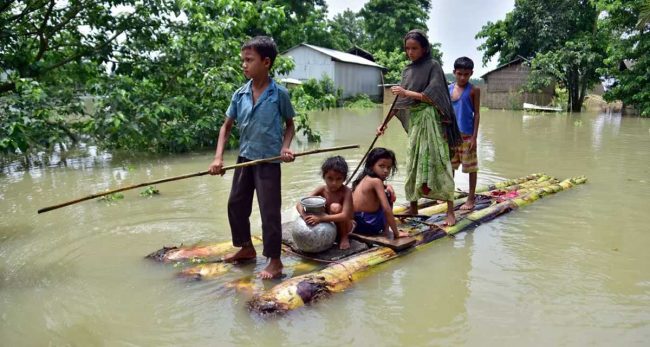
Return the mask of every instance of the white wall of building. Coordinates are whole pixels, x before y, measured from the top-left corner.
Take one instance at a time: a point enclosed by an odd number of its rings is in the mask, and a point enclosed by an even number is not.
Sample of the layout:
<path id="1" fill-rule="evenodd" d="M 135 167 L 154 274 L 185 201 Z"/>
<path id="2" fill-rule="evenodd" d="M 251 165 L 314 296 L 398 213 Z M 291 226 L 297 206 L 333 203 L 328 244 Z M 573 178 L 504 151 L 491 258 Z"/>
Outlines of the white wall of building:
<path id="1" fill-rule="evenodd" d="M 335 61 L 328 55 L 305 46 L 298 46 L 284 53 L 283 55 L 292 57 L 295 63 L 295 68 L 289 74 L 278 76 L 279 79 L 284 78 L 294 78 L 303 81 L 313 78 L 319 80 L 325 75 L 329 76 L 334 82 L 335 86 L 343 90 L 343 97 L 346 98 L 362 93 L 366 94 L 372 97 L 379 97 L 383 91 L 379 86 L 382 82 L 381 69 L 376 67 Z"/>
<path id="2" fill-rule="evenodd" d="M 286 56 L 291 56 L 296 64 L 294 70 L 287 75 L 280 76 L 294 78 L 303 81 L 313 78 L 320 80 L 324 74 L 334 79 L 334 66 L 335 62 L 327 55 L 304 46 L 298 46 L 283 54 Z"/>

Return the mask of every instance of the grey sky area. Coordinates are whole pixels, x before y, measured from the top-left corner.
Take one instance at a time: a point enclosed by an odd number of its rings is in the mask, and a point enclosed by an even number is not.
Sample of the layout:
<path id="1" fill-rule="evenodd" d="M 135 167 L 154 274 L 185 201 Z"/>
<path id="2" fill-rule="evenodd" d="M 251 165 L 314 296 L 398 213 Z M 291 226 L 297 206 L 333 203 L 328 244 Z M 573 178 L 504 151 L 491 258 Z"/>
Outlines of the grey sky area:
<path id="1" fill-rule="evenodd" d="M 494 58 L 486 67 L 482 67 L 482 53 L 476 48 L 482 43 L 473 37 L 480 31 L 481 27 L 489 21 L 494 21 L 505 18 L 506 13 L 512 10 L 514 6 L 514 0 L 432 0 L 432 9 L 429 15 L 428 28 L 431 41 L 441 43 L 443 54 L 443 69 L 447 72 L 453 71 L 453 61 L 460 56 L 467 56 L 475 62 L 475 70 L 474 77 L 478 77 L 497 66 Z M 329 15 L 332 17 L 348 8 L 353 11 L 359 11 L 367 1 L 361 0 L 326 0 L 329 10 Z"/>

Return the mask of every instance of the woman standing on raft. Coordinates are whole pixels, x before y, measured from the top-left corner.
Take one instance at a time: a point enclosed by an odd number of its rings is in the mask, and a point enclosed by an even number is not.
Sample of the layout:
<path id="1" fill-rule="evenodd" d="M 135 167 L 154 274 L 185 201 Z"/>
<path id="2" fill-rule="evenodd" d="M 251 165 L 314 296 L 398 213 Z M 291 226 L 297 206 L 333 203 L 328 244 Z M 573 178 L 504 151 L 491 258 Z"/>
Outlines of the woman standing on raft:
<path id="1" fill-rule="evenodd" d="M 393 115 L 397 115 L 409 137 L 409 147 L 406 171 L 405 193 L 410 205 L 409 213 L 414 215 L 418 213 L 417 200 L 422 197 L 447 201 L 446 225 L 455 225 L 455 219 L 453 202 L 454 186 L 453 173 L 450 161 L 450 150 L 461 143 L 461 137 L 451 103 L 446 79 L 439 63 L 431 58 L 431 47 L 425 33 L 419 30 L 412 30 L 404 36 L 404 47 L 406 55 L 411 62 L 403 71 L 400 86 L 391 87 L 391 92 L 399 98 L 395 104 Z M 380 127 L 377 134 L 383 134 L 385 128 Z"/>

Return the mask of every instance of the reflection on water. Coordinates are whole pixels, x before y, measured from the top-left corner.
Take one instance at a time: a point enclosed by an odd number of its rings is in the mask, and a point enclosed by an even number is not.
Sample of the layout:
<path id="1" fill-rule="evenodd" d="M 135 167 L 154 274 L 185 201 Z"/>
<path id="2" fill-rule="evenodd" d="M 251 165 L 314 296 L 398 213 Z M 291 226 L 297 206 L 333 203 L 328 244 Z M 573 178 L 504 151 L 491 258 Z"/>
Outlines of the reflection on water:
<path id="1" fill-rule="evenodd" d="M 115 187 L 205 170 L 212 156 L 211 151 L 184 155 L 134 158 L 87 149 L 84 155 L 44 161 L 47 165 L 26 170 L 17 163 L 3 168 L 0 176 L 0 329 L 3 345 L 196 345 L 201 343 L 225 345 L 336 344 L 557 345 L 644 345 L 650 336 L 650 272 L 645 265 L 650 262 L 647 203 L 650 192 L 650 120 L 591 113 L 572 115 L 538 114 L 488 110 L 482 115 L 479 140 L 479 185 L 539 171 L 559 177 L 587 174 L 589 183 L 486 224 L 455 239 L 442 239 L 408 256 L 382 265 L 346 292 L 280 319 L 263 319 L 246 312 L 247 297 L 219 285 L 224 282 L 191 282 L 175 278 L 176 269 L 144 261 L 142 257 L 163 245 L 230 240 L 226 212 L 231 177 L 200 177 L 158 185 L 162 195 L 151 198 L 140 197 L 137 190 L 125 192 L 125 199 L 110 203 L 89 201 L 39 215 L 36 209 Z M 373 138 L 385 110 L 353 111 L 340 109 L 313 114 L 314 125 L 322 134 L 321 148 L 357 143 L 363 148 L 341 152 L 353 170 Z M 328 153 L 298 158 L 295 163 L 282 166 L 283 219 L 295 219 L 294 202 L 321 182 L 319 167 Z M 376 144 L 395 150 L 401 171 L 406 165 L 406 136 L 400 125 L 394 122 Z M 261 257 L 257 263 L 234 269 L 224 280 L 235 281 L 266 265 Z M 403 195 L 403 170 L 391 180 L 399 195 Z M 315 147 L 297 138 L 293 146 L 297 152 Z M 457 186 L 467 189 L 468 175 L 456 174 Z M 259 231 L 259 212 L 255 208 L 250 221 Z M 225 162 L 234 163 L 235 153 L 230 152 Z"/>

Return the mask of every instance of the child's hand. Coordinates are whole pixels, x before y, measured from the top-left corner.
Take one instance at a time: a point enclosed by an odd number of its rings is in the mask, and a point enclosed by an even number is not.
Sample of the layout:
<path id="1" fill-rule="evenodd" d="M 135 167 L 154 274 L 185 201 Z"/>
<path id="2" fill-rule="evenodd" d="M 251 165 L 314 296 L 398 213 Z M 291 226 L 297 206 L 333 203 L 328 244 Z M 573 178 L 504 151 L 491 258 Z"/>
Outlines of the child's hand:
<path id="1" fill-rule="evenodd" d="M 294 154 L 292 150 L 289 148 L 282 148 L 281 151 L 281 160 L 284 162 L 291 162 L 295 160 Z"/>
<path id="2" fill-rule="evenodd" d="M 391 202 L 390 200 L 391 205 L 392 204 L 394 204 L 396 200 L 396 195 L 393 187 L 391 186 L 393 185 L 387 185 L 386 190 L 389 194 Z"/>
<path id="3" fill-rule="evenodd" d="M 384 133 L 387 128 L 387 123 L 386 125 L 380 124 L 382 125 L 379 125 L 376 131 L 376 136 L 380 136 L 384 134 Z"/>
<path id="4" fill-rule="evenodd" d="M 304 217 L 305 223 L 312 226 L 317 224 L 321 222 L 321 218 L 319 216 L 313 215 L 308 215 Z"/>
<path id="5" fill-rule="evenodd" d="M 210 175 L 216 175 L 218 174 L 222 176 L 225 174 L 225 170 L 223 170 L 223 160 L 219 158 L 215 158 L 208 168 Z"/>
<path id="6" fill-rule="evenodd" d="M 472 137 L 469 145 L 469 150 L 471 150 L 475 148 L 476 148 L 477 144 L 477 139 L 476 137 Z"/>
<path id="7" fill-rule="evenodd" d="M 409 233 L 399 230 L 397 234 L 394 234 L 394 237 L 395 239 L 403 237 L 409 237 L 410 235 Z"/>

